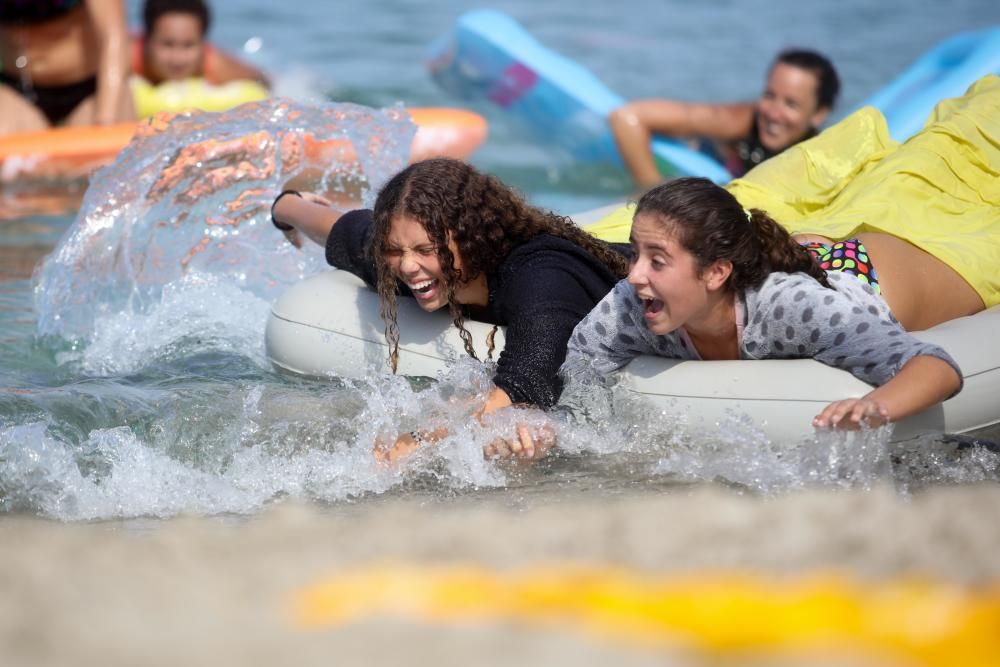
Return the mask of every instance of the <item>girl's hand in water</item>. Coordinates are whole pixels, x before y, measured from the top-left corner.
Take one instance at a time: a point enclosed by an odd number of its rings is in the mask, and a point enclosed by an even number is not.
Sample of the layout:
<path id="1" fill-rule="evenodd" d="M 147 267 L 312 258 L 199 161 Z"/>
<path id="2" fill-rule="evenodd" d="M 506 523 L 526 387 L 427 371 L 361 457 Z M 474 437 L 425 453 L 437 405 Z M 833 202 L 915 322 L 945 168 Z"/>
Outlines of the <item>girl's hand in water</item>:
<path id="1" fill-rule="evenodd" d="M 543 426 L 534 431 L 524 424 L 518 424 L 515 438 L 499 438 L 483 448 L 483 453 L 486 458 L 512 458 L 529 461 L 537 460 L 545 456 L 554 445 L 556 441 L 554 430 L 549 426 Z M 376 440 L 373 453 L 377 462 L 384 465 L 391 465 L 411 455 L 424 446 L 435 443 L 447 435 L 447 429 L 441 428 L 430 432 L 412 432 L 399 435 L 391 443 L 381 437 Z"/>
<path id="2" fill-rule="evenodd" d="M 423 443 L 416 432 L 411 432 L 397 437 L 394 442 L 390 443 L 386 442 L 381 438 L 377 439 L 375 445 L 373 452 L 375 458 L 378 463 L 384 465 L 389 465 L 393 464 L 400 459 L 409 456 L 419 449 Z"/>
<path id="3" fill-rule="evenodd" d="M 448 432 L 446 428 L 441 427 L 432 431 L 414 431 L 397 435 L 393 441 L 380 436 L 376 439 L 373 451 L 374 456 L 377 462 L 384 465 L 390 465 L 401 459 L 411 455 L 423 446 L 435 443 L 447 436 Z"/>
<path id="4" fill-rule="evenodd" d="M 551 426 L 542 426 L 534 432 L 527 426 L 523 424 L 518 424 L 516 430 L 516 437 L 510 439 L 498 438 L 484 448 L 484 455 L 488 458 L 513 458 L 532 461 L 543 458 L 554 445 L 556 441 L 555 433 Z"/>
<path id="5" fill-rule="evenodd" d="M 836 429 L 857 430 L 863 425 L 870 427 L 882 426 L 890 421 L 888 410 L 881 402 L 864 397 L 859 399 L 846 399 L 833 402 L 814 418 L 813 423 L 814 428 L 829 428 Z"/>

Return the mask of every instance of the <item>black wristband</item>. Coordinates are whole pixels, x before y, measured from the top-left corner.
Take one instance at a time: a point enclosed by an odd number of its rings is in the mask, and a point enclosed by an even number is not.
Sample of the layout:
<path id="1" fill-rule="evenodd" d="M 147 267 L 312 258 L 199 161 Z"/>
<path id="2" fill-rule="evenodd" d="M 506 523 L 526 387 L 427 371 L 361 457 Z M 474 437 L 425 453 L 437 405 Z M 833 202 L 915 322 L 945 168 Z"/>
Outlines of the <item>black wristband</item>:
<path id="1" fill-rule="evenodd" d="M 283 196 L 291 194 L 302 198 L 301 193 L 295 190 L 290 189 L 286 189 L 277 196 L 271 206 L 270 212 L 272 224 L 278 229 L 284 232 L 294 229 L 294 227 L 286 223 L 280 222 L 275 218 L 274 214 L 275 208 Z"/>

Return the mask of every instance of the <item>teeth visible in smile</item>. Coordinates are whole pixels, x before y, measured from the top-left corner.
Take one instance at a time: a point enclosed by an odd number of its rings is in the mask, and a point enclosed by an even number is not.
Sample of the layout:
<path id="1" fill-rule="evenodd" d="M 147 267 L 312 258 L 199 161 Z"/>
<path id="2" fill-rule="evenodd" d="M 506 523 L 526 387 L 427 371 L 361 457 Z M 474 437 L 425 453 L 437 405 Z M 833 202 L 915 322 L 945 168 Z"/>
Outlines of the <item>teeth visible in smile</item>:
<path id="1" fill-rule="evenodd" d="M 425 290 L 429 288 L 434 284 L 435 280 L 428 280 L 415 283 L 407 283 L 407 286 L 413 291 L 421 291 Z"/>

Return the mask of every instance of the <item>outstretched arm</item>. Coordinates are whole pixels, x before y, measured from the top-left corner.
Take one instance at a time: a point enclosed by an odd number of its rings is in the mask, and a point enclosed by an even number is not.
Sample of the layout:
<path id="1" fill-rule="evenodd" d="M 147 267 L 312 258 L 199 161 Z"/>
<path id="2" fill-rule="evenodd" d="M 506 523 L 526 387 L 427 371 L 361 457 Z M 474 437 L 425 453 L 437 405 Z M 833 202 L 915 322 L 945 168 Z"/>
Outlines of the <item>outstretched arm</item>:
<path id="1" fill-rule="evenodd" d="M 818 428 L 837 428 L 856 429 L 863 423 L 875 425 L 899 420 L 920 412 L 950 397 L 960 389 L 962 380 L 957 371 L 949 363 L 937 357 L 920 355 L 909 360 L 891 380 L 860 399 L 849 399 L 833 402 L 814 419 L 813 425 Z"/>
<path id="2" fill-rule="evenodd" d="M 769 279 L 750 303 L 755 312 L 744 332 L 744 347 L 752 344 L 767 357 L 811 357 L 827 365 L 842 369 L 876 388 L 862 397 L 835 401 L 817 415 L 812 423 L 818 428 L 857 428 L 862 422 L 871 425 L 903 419 L 948 398 L 962 388 L 962 373 L 954 359 L 941 347 L 914 337 L 903 329 L 890 312 L 886 302 L 852 276 L 834 271 L 828 273 L 828 280 L 837 289 L 826 289 L 804 274 L 798 273 Z"/>
<path id="3" fill-rule="evenodd" d="M 285 191 L 276 199 L 272 208 L 272 218 L 275 224 L 295 247 L 301 248 L 302 244 L 301 235 L 305 236 L 319 245 L 324 246 L 331 230 L 345 212 L 334 208 L 332 202 L 319 195 L 308 193 L 297 194 L 292 191 Z"/>
<path id="4" fill-rule="evenodd" d="M 615 140 L 626 166 L 636 182 L 643 187 L 650 187 L 664 180 L 656 165 L 651 148 L 651 141 L 654 133 L 679 138 L 702 137 L 725 141 L 735 140 L 747 136 L 752 126 L 753 104 L 696 104 L 667 100 L 642 100 L 626 104 L 611 112 L 609 122 Z"/>

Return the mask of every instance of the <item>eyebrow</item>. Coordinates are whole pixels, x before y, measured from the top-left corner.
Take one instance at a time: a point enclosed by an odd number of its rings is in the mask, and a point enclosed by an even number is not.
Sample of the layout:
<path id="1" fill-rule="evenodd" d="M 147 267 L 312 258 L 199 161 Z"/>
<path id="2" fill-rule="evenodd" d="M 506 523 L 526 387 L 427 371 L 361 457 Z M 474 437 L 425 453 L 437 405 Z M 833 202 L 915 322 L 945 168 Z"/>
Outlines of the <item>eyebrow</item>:
<path id="1" fill-rule="evenodd" d="M 670 253 L 666 246 L 655 243 L 646 243 L 645 246 L 650 249 L 659 251 L 665 254 L 670 255 Z M 634 238 L 630 236 L 629 240 L 631 245 L 636 246 L 643 245 Z"/>
<path id="2" fill-rule="evenodd" d="M 430 242 L 421 243 L 411 247 L 414 250 L 420 250 L 429 248 L 434 250 L 438 247 L 436 243 Z M 403 246 L 388 240 L 386 240 L 385 245 L 386 248 L 392 250 L 401 250 Z"/>

